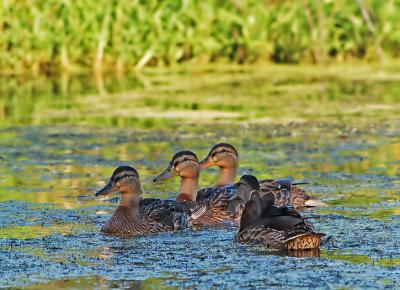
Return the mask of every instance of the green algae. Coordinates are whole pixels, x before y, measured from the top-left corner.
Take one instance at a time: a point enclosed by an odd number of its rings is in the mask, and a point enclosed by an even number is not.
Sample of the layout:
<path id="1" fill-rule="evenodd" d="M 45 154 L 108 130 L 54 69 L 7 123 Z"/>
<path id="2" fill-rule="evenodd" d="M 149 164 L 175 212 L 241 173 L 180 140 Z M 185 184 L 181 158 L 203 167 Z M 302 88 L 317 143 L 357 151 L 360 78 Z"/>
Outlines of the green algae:
<path id="1" fill-rule="evenodd" d="M 62 224 L 54 224 L 56 225 L 44 226 L 37 225 L 23 226 L 16 226 L 10 227 L 0 228 L 0 239 L 26 239 L 39 238 L 56 234 L 60 234 L 66 236 L 72 235 L 78 230 L 83 230 L 81 229 L 89 230 L 94 228 L 87 225 Z"/>
<path id="2" fill-rule="evenodd" d="M 398 68 L 366 67 L 297 68 L 284 66 L 188 71 L 146 71 L 144 76 L 127 78 L 122 87 L 113 77 L 103 78 L 103 86 L 89 77 L 64 77 L 62 91 L 59 79 L 0 79 L 2 100 L 0 141 L 0 287 L 16 287 L 37 284 L 36 289 L 47 287 L 92 288 L 171 287 L 214 288 L 277 288 L 285 286 L 295 288 L 375 288 L 395 286 L 399 281 L 399 217 L 400 213 L 398 172 L 400 168 Z M 193 150 L 201 159 L 207 154 L 211 146 L 218 142 L 230 142 L 239 149 L 240 163 L 238 174 L 254 174 L 261 178 L 292 176 L 297 180 L 309 182 L 302 186 L 314 197 L 320 198 L 329 205 L 324 208 L 309 210 L 304 213 L 328 237 L 318 256 L 283 255 L 273 252 L 259 251 L 233 243 L 234 229 L 223 231 L 186 232 L 133 239 L 123 239 L 104 236 L 98 231 L 115 208 L 118 195 L 95 199 L 94 192 L 105 184 L 116 166 L 126 163 L 139 169 L 145 197 L 173 198 L 180 182 L 177 178 L 156 185 L 151 180 L 166 167 L 175 151 L 186 149 Z M 211 168 L 202 172 L 200 186 L 208 186 L 216 182 L 219 170 Z"/>
<path id="3" fill-rule="evenodd" d="M 322 257 L 327 259 L 347 261 L 351 263 L 360 264 L 368 264 L 386 267 L 399 266 L 400 264 L 400 259 L 396 258 L 390 259 L 392 258 L 372 258 L 367 255 L 363 255 L 355 254 L 350 250 L 335 250 L 333 251 L 322 251 L 321 256 Z"/>

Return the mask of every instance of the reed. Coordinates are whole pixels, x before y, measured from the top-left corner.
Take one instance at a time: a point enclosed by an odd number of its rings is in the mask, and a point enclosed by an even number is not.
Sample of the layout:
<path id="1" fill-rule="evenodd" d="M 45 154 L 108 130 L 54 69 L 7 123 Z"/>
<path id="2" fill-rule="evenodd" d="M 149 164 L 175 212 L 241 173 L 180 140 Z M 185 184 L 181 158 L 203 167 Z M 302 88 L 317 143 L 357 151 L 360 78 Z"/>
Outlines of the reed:
<path id="1" fill-rule="evenodd" d="M 47 72 L 85 68 L 96 70 L 141 68 L 145 66 L 166 66 L 183 62 L 204 63 L 216 62 L 231 63 L 253 63 L 263 61 L 282 63 L 310 62 L 314 63 L 341 62 L 356 59 L 370 62 L 396 58 L 400 55 L 400 25 L 398 19 L 400 4 L 399 0 L 301 0 L 297 1 L 281 0 L 165 0 L 79 0 L 3 0 L 0 4 L 0 71 L 24 71 Z"/>

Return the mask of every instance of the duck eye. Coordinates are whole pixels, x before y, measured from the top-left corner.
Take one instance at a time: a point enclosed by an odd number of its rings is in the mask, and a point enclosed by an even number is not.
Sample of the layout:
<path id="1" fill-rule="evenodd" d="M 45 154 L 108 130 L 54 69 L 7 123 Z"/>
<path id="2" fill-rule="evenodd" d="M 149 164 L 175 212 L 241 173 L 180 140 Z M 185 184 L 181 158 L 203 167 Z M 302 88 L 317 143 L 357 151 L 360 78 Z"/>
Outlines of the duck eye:
<path id="1" fill-rule="evenodd" d="M 222 149 L 221 152 L 228 152 L 224 149 Z"/>
<path id="2" fill-rule="evenodd" d="M 189 159 L 185 157 L 183 160 L 184 161 L 188 161 Z"/>

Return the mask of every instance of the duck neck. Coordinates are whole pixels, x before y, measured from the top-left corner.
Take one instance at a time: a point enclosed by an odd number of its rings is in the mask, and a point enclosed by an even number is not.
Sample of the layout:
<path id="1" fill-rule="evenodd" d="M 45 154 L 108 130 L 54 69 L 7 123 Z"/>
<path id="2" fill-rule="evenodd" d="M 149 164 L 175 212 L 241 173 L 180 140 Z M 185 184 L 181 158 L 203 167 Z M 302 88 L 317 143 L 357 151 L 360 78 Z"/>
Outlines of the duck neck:
<path id="1" fill-rule="evenodd" d="M 139 187 L 135 184 L 133 184 L 133 186 L 126 190 L 122 190 L 120 191 L 121 195 L 121 199 L 119 203 L 120 208 L 121 207 L 125 207 L 130 209 L 134 215 L 138 213 L 139 203 L 141 190 L 139 185 Z"/>
<path id="2" fill-rule="evenodd" d="M 185 177 L 181 177 L 181 184 L 180 188 L 179 193 L 177 196 L 177 201 L 196 201 L 198 188 L 199 180 L 199 176 L 191 178 Z"/>
<path id="3" fill-rule="evenodd" d="M 217 182 L 217 186 L 223 186 L 225 185 L 234 183 L 236 177 L 237 171 L 237 164 L 236 166 L 228 167 L 220 167 L 220 173 L 219 178 Z"/>

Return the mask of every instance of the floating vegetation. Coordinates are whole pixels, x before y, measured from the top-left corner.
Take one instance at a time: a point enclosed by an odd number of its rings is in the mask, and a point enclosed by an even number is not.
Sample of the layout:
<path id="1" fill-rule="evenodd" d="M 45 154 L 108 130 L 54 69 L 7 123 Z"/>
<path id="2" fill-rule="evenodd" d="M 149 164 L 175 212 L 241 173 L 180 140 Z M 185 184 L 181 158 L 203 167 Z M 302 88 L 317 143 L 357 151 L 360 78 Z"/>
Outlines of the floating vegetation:
<path id="1" fill-rule="evenodd" d="M 179 72 L 147 72 L 146 79 L 147 86 L 128 81 L 125 87 L 105 77 L 102 93 L 94 79 L 71 77 L 60 90 L 60 79 L 46 80 L 1 79 L 2 111 L 0 141 L 0 287 L 20 287 L 27 285 L 35 289 L 66 287 L 74 288 L 129 287 L 158 288 L 162 287 L 267 288 L 275 287 L 308 288 L 392 288 L 400 284 L 399 177 L 400 166 L 398 84 L 396 68 L 380 69 L 365 67 L 344 71 L 337 67 L 324 70 L 286 67 L 250 70 L 225 68 L 179 76 Z M 188 231 L 128 239 L 107 236 L 100 233 L 100 229 L 115 208 L 116 196 L 99 200 L 93 196 L 117 165 L 127 164 L 140 169 L 144 197 L 175 197 L 179 180 L 158 184 L 151 182 L 174 152 L 187 148 L 204 157 L 216 142 L 230 142 L 240 151 L 240 166 L 238 175 L 253 174 L 261 178 L 293 176 L 296 180 L 310 182 L 303 186 L 313 196 L 321 198 L 329 206 L 303 213 L 327 236 L 319 253 L 279 253 L 247 247 L 234 243 L 235 229 L 220 230 Z M 200 186 L 215 184 L 218 172 L 212 168 L 201 174 Z M 239 121 L 232 115 L 215 115 L 211 118 L 199 118 L 197 114 L 208 110 L 241 115 Z M 144 112 L 160 112 L 163 118 L 133 114 L 131 107 Z M 177 118 L 164 119 L 178 110 Z"/>

